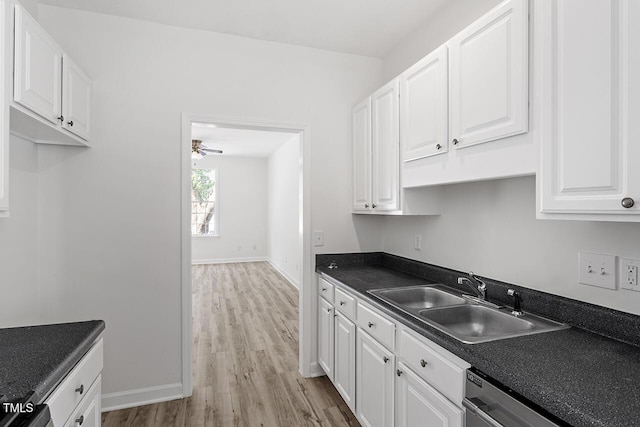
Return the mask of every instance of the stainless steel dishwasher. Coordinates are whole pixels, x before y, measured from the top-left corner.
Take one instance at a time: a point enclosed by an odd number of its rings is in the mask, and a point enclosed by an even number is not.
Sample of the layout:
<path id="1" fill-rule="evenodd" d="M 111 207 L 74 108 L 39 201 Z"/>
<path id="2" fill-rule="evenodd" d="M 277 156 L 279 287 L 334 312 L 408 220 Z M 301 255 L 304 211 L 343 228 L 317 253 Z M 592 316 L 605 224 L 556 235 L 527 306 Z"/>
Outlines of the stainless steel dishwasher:
<path id="1" fill-rule="evenodd" d="M 462 404 L 466 409 L 466 427 L 564 427 L 569 425 L 552 416 L 502 385 L 474 368 L 467 370 L 466 393 Z"/>

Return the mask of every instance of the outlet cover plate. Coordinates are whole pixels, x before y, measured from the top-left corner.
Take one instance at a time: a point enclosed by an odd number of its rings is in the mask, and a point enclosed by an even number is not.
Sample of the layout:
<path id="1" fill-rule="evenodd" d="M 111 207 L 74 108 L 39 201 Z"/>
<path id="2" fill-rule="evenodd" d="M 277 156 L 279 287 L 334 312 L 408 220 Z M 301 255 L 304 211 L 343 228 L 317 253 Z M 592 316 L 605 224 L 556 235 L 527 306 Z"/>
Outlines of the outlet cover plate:
<path id="1" fill-rule="evenodd" d="M 616 256 L 583 252 L 579 252 L 579 283 L 582 284 L 600 287 L 615 290 L 617 285 L 616 276 Z"/>
<path id="2" fill-rule="evenodd" d="M 318 247 L 323 246 L 324 246 L 324 233 L 322 230 L 318 230 L 313 232 L 313 238 L 314 246 Z"/>
<path id="3" fill-rule="evenodd" d="M 621 258 L 620 261 L 620 273 L 619 277 L 620 287 L 622 289 L 630 290 L 640 292 L 640 287 L 638 283 L 640 271 L 640 260 Z"/>

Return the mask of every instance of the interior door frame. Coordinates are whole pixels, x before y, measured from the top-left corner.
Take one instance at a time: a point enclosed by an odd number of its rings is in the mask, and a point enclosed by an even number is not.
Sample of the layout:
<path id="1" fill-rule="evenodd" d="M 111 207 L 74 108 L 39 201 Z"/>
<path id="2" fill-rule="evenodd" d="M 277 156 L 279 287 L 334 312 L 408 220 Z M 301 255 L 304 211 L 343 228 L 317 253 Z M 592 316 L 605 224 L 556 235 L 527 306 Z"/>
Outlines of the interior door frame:
<path id="1" fill-rule="evenodd" d="M 312 355 L 314 334 L 313 329 L 314 324 L 313 275 L 314 264 L 312 255 L 311 226 L 311 131 L 310 125 L 295 123 L 287 123 L 261 119 L 252 119 L 193 113 L 182 113 L 181 160 L 181 320 L 182 342 L 182 381 L 183 397 L 190 397 L 193 391 L 192 376 L 192 319 L 191 230 L 190 225 L 191 209 L 191 130 L 193 122 L 214 124 L 220 126 L 257 130 L 288 132 L 299 135 L 300 171 L 299 244 L 302 268 L 300 272 L 299 283 L 299 373 L 305 377 L 318 375 L 314 368 L 317 363 L 315 355 Z"/>

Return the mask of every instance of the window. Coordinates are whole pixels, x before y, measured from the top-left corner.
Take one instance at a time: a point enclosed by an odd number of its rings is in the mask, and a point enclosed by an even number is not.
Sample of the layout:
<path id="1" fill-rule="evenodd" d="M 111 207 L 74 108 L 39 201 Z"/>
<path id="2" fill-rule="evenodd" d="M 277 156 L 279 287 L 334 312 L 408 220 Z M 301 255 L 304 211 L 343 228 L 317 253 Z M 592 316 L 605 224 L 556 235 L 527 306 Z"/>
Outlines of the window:
<path id="1" fill-rule="evenodd" d="M 192 206 L 191 225 L 192 235 L 197 236 L 213 236 L 218 235 L 217 218 L 217 204 L 216 200 L 217 188 L 217 171 L 213 169 L 192 168 Z"/>

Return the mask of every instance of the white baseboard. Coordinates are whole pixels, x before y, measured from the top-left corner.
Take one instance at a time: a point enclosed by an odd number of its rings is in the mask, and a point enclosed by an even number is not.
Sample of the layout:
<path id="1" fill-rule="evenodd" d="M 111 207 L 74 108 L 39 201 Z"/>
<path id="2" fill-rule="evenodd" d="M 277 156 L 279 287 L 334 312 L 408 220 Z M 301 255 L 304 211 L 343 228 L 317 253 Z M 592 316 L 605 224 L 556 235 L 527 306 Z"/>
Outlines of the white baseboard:
<path id="1" fill-rule="evenodd" d="M 318 362 L 313 362 L 310 367 L 309 373 L 307 377 L 309 378 L 313 378 L 323 376 L 327 375 L 326 374 L 322 368 L 320 366 Z M 303 377 L 306 375 L 303 375 L 301 371 L 300 373 Z"/>
<path id="2" fill-rule="evenodd" d="M 244 257 L 242 258 L 228 258 L 206 259 L 192 260 L 192 265 L 213 264 L 233 263 L 250 262 L 261 262 L 268 261 L 266 257 Z"/>
<path id="3" fill-rule="evenodd" d="M 183 398 L 183 387 L 181 383 L 176 383 L 146 388 L 106 394 L 102 394 L 102 412 L 105 412 L 145 405 Z"/>
<path id="4" fill-rule="evenodd" d="M 278 266 L 272 261 L 272 260 L 268 259 L 266 261 L 280 274 L 295 288 L 299 290 L 299 288 L 298 281 L 289 276 L 287 273 Z"/>

